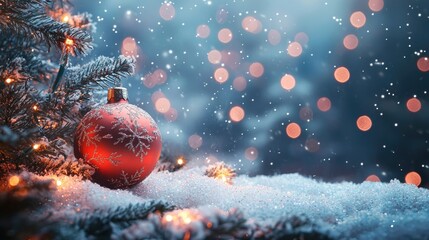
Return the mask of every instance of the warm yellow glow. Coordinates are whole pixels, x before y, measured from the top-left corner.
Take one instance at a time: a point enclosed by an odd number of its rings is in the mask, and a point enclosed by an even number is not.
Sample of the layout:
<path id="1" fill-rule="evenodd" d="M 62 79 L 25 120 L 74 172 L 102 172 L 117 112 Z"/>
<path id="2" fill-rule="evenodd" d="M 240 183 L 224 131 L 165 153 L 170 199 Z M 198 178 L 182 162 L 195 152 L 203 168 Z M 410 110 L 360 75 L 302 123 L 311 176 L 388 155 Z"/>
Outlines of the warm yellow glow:
<path id="1" fill-rule="evenodd" d="M 41 145 L 39 144 L 34 144 L 33 147 L 34 150 L 38 150 L 39 149 Z"/>
<path id="2" fill-rule="evenodd" d="M 181 157 L 177 159 L 177 164 L 180 165 L 184 165 L 186 162 L 184 158 Z"/>
<path id="3" fill-rule="evenodd" d="M 38 110 L 38 106 L 36 105 L 34 105 L 33 108 L 34 111 L 37 111 Z"/>
<path id="4" fill-rule="evenodd" d="M 9 178 L 9 185 L 13 187 L 18 185 L 20 181 L 20 178 L 17 176 L 13 176 Z"/>
<path id="5" fill-rule="evenodd" d="M 173 216 L 171 215 L 167 215 L 166 214 L 165 219 L 167 222 L 171 222 L 173 220 Z"/>
<path id="6" fill-rule="evenodd" d="M 62 18 L 62 22 L 67 23 L 70 19 L 70 15 L 68 14 L 64 14 Z"/>
<path id="7" fill-rule="evenodd" d="M 192 219 L 191 218 L 187 216 L 187 217 L 184 218 L 184 223 L 187 224 L 191 223 L 192 221 Z"/>
<path id="8" fill-rule="evenodd" d="M 61 186 L 62 185 L 62 181 L 60 180 L 56 180 L 56 184 L 57 186 Z"/>
<path id="9" fill-rule="evenodd" d="M 222 180 L 222 181 L 226 183 L 227 182 L 227 178 L 224 174 L 220 174 L 217 178 Z"/>
<path id="10" fill-rule="evenodd" d="M 10 78 L 8 78 L 4 81 L 8 84 L 9 84 L 13 82 L 14 80 Z"/>
<path id="11" fill-rule="evenodd" d="M 70 46 L 74 45 L 74 43 L 73 39 L 69 38 L 66 38 L 65 44 L 68 46 Z"/>
<path id="12" fill-rule="evenodd" d="M 177 226 L 183 227 L 193 222 L 193 221 L 201 219 L 201 216 L 196 211 L 192 210 L 179 210 L 177 211 L 171 212 L 163 217 L 162 219 L 162 223 L 165 224 L 171 224 Z"/>
<path id="13" fill-rule="evenodd" d="M 232 184 L 233 176 L 234 178 L 235 174 L 231 169 L 227 168 L 222 168 L 215 172 L 214 178 L 223 181 L 224 183 L 231 184 Z"/>

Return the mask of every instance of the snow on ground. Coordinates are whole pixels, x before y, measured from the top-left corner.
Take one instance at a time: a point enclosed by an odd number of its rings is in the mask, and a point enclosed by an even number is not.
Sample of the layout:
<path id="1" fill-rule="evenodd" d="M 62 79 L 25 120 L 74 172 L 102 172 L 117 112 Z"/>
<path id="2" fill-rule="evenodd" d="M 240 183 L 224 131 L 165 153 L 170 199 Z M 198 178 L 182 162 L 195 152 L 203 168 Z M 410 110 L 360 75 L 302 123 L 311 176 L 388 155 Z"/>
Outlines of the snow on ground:
<path id="1" fill-rule="evenodd" d="M 275 221 L 285 216 L 296 215 L 306 215 L 312 220 L 330 228 L 334 236 L 342 238 L 356 238 L 360 239 L 387 238 L 428 239 L 427 227 L 429 223 L 429 190 L 393 181 L 389 183 L 379 183 L 367 182 L 356 184 L 347 182 L 339 183 L 324 183 L 296 174 L 289 174 L 273 176 L 260 176 L 254 177 L 240 176 L 235 179 L 232 186 L 215 179 L 204 176 L 201 168 L 171 172 L 152 173 L 146 180 L 129 190 L 110 190 L 88 181 L 82 181 L 72 178 L 60 178 L 62 183 L 57 194 L 58 200 L 58 208 L 64 210 L 64 206 L 70 206 L 69 210 L 116 207 L 153 199 L 163 200 L 183 208 L 201 208 L 209 206 L 227 210 L 233 208 L 239 208 L 247 217 L 263 222 Z"/>

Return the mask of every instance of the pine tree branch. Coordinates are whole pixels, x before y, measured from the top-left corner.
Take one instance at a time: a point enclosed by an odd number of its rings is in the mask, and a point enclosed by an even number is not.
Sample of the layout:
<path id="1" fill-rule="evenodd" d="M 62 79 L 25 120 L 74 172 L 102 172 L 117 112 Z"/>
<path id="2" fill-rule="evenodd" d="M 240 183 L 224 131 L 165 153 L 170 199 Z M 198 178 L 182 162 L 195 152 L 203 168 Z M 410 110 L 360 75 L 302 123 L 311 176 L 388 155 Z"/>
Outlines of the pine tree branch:
<path id="1" fill-rule="evenodd" d="M 49 47 L 53 45 L 61 49 L 66 39 L 69 38 L 73 40 L 74 44 L 71 52 L 74 54 L 78 53 L 85 54 L 92 48 L 90 36 L 85 31 L 75 28 L 73 28 L 66 24 L 58 22 L 47 16 L 45 10 L 47 2 L 34 0 L 28 1 L 20 1 L 0 0 L 0 28 L 5 32 L 10 32 L 28 39 L 36 39 L 37 41 L 46 43 Z"/>
<path id="2" fill-rule="evenodd" d="M 14 176 L 15 180 L 14 185 L 2 186 L 0 188 L 0 239 L 28 239 L 35 236 L 33 234 L 43 233 L 43 228 L 46 223 L 47 222 L 41 221 L 30 214 L 41 210 L 51 199 L 52 193 L 55 188 L 52 180 L 41 179 L 27 172 L 23 172 L 20 174 Z M 8 183 L 7 179 L 3 178 L 1 183 Z"/>
<path id="3" fill-rule="evenodd" d="M 163 212 L 172 210 L 176 207 L 162 201 L 149 201 L 151 202 L 132 205 L 127 206 L 129 207 L 123 208 L 119 207 L 115 209 L 103 210 L 96 210 L 88 213 L 86 217 L 81 218 L 74 222 L 74 226 L 79 229 L 81 229 L 85 232 L 87 236 L 92 236 L 98 238 L 106 237 L 109 238 L 113 232 L 115 225 L 118 227 L 124 228 L 129 226 L 138 220 L 143 220 L 147 218 L 151 213 L 159 212 Z"/>
<path id="4" fill-rule="evenodd" d="M 321 225 L 311 221 L 308 217 L 304 216 L 291 216 L 282 218 L 272 225 L 268 225 L 262 226 L 258 224 L 248 226 L 248 231 L 244 234 L 250 239 L 291 239 L 289 240 L 298 239 L 318 239 L 325 240 L 332 239 L 331 234 L 327 228 L 320 227 Z"/>
<path id="5" fill-rule="evenodd" d="M 43 171 L 48 174 L 60 175 L 75 176 L 79 176 L 83 179 L 90 179 L 94 172 L 94 168 L 89 165 L 84 163 L 82 159 L 77 160 L 73 160 L 70 158 L 66 159 L 62 158 L 56 159 L 48 158 L 44 158 L 40 161 L 45 165 Z"/>
<path id="6" fill-rule="evenodd" d="M 21 131 L 33 128 L 33 115 L 32 108 L 35 102 L 31 94 L 34 93 L 34 89 L 27 87 L 26 84 L 10 84 L 5 89 L 1 89 L 0 102 L 0 125 L 4 125 L 9 126 L 12 130 Z"/>
<path id="7" fill-rule="evenodd" d="M 226 212 L 216 209 L 203 208 L 199 210 L 195 209 L 184 209 L 165 213 L 164 216 L 156 215 L 151 215 L 147 220 L 139 221 L 127 228 L 115 234 L 115 239 L 153 239 L 242 239 L 246 237 L 239 234 L 247 231 L 245 224 L 246 220 L 241 212 L 236 209 L 232 209 Z"/>
<path id="8" fill-rule="evenodd" d="M 68 69 L 66 76 L 66 91 L 73 91 L 79 89 L 84 89 L 88 87 L 95 86 L 99 86 L 105 88 L 107 88 L 118 83 L 121 78 L 129 75 L 133 73 L 134 69 L 135 60 L 133 58 L 122 56 L 117 57 L 119 58 L 112 58 L 101 56 L 91 62 L 86 64 L 82 66 L 76 66 Z"/>
<path id="9" fill-rule="evenodd" d="M 17 185 L 12 187 L 8 187 L 4 186 L 0 187 L 0 214 L 0 218 L 20 212 L 27 209 L 37 207 L 37 205 L 42 203 L 46 199 L 51 197 L 51 193 L 55 186 L 52 184 L 52 180 L 42 180 L 35 176 L 27 172 L 23 172 L 17 176 L 16 176 L 19 180 Z M 3 182 L 6 179 L 2 179 Z"/>

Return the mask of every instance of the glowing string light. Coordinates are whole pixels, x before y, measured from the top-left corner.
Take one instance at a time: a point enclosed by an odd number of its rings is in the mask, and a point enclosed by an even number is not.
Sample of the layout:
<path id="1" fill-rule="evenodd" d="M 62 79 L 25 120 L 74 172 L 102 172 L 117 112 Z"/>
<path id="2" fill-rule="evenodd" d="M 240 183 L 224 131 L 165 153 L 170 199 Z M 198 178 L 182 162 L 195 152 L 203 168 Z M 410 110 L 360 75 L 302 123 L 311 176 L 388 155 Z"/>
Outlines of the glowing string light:
<path id="1" fill-rule="evenodd" d="M 39 150 L 41 146 L 40 144 L 35 144 L 31 147 L 35 150 Z"/>
<path id="2" fill-rule="evenodd" d="M 18 185 L 20 181 L 20 180 L 19 176 L 15 176 L 17 175 L 10 177 L 9 180 L 9 185 L 13 187 Z"/>
<path id="3" fill-rule="evenodd" d="M 179 157 L 181 158 L 178 158 L 176 162 L 177 162 L 177 164 L 181 166 L 185 164 L 186 162 L 186 161 L 183 157 Z"/>

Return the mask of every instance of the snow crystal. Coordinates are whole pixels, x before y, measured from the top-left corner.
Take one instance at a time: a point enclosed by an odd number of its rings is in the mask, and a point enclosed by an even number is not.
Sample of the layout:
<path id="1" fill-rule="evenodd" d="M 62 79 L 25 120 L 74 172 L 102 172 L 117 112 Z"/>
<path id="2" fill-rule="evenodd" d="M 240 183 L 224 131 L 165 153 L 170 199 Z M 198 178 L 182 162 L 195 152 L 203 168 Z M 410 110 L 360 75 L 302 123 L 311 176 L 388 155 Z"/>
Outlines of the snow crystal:
<path id="1" fill-rule="evenodd" d="M 109 190 L 91 182 L 65 177 L 61 178 L 62 183 L 56 196 L 62 204 L 81 209 L 104 208 L 123 206 L 133 203 L 143 202 L 152 199 L 164 200 L 181 208 L 218 208 L 224 210 L 239 208 L 247 218 L 262 222 L 275 222 L 283 217 L 295 215 L 305 215 L 312 221 L 317 222 L 330 229 L 333 235 L 342 238 L 355 238 L 359 239 L 380 238 L 422 238 L 427 237 L 427 226 L 429 226 L 429 190 L 394 181 L 387 183 L 379 183 L 367 182 L 356 184 L 348 182 L 336 183 L 329 183 L 321 182 L 295 174 L 288 174 L 272 176 L 260 176 L 254 177 L 240 176 L 235 179 L 233 186 L 203 175 L 204 169 L 195 168 L 173 172 L 164 172 L 152 173 L 146 180 L 129 190 Z"/>

